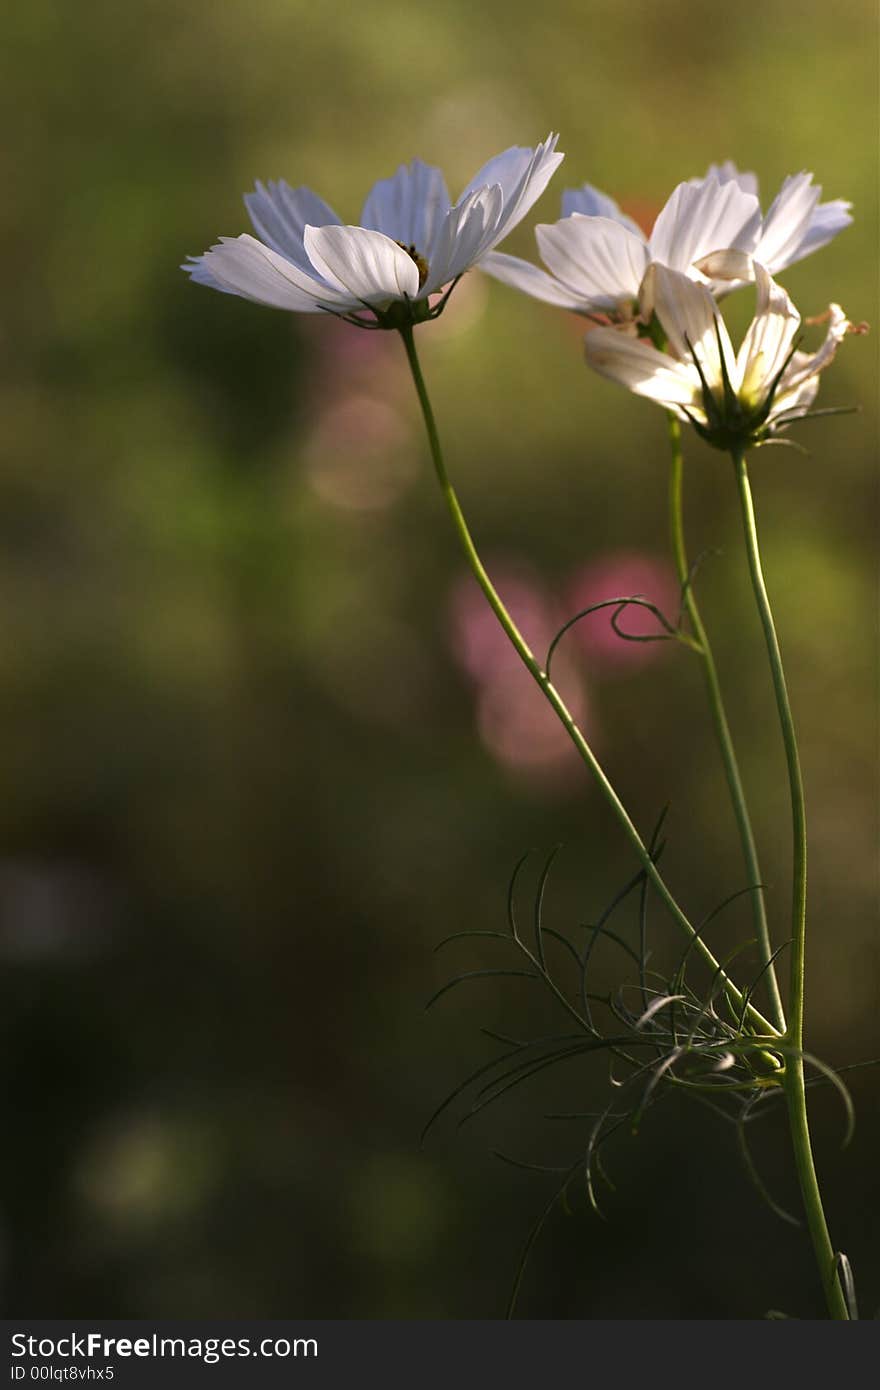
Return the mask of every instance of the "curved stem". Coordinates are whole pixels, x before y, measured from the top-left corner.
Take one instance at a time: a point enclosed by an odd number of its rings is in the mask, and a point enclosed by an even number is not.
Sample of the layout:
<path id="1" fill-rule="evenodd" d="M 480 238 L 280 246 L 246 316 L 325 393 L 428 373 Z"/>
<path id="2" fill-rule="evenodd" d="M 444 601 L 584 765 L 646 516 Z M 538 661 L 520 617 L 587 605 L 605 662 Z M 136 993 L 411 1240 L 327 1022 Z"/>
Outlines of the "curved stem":
<path id="1" fill-rule="evenodd" d="M 698 644 L 710 709 L 738 830 L 750 888 L 750 898 L 757 940 L 766 976 L 773 1020 L 780 1031 L 785 1029 L 785 1017 L 772 952 L 759 860 L 749 813 L 711 646 L 699 609 L 691 580 L 684 534 L 683 507 L 683 459 L 680 423 L 675 415 L 668 411 L 667 418 L 672 458 L 669 485 L 669 502 L 671 545 L 684 605 Z"/>
<path id="2" fill-rule="evenodd" d="M 803 1035 L 807 865 L 806 819 L 803 783 L 795 731 L 777 636 L 762 570 L 755 517 L 744 452 L 740 450 L 733 453 L 741 507 L 750 574 L 766 644 L 787 763 L 792 817 L 793 845 L 792 951 L 789 1020 L 786 1036 L 796 1055 L 786 1063 L 784 1082 L 794 1153 L 809 1230 L 830 1315 L 837 1320 L 848 1320 L 849 1313 L 836 1268 L 835 1256 L 826 1221 L 813 1156 L 808 1120 L 802 1052 Z"/>
<path id="3" fill-rule="evenodd" d="M 424 420 L 434 467 L 455 530 L 472 572 L 512 646 L 553 709 L 617 819 L 646 874 L 671 916 L 695 943 L 695 947 L 720 980 L 728 996 L 739 1008 L 743 1007 L 743 994 L 726 974 L 676 901 L 659 872 L 653 858 L 617 794 L 562 698 L 537 660 L 510 615 L 485 570 L 446 470 L 432 408 L 416 350 L 412 325 L 400 329 Z M 746 1009 L 749 1020 L 762 1034 L 770 1038 L 778 1036 L 777 1030 L 748 1002 Z"/>

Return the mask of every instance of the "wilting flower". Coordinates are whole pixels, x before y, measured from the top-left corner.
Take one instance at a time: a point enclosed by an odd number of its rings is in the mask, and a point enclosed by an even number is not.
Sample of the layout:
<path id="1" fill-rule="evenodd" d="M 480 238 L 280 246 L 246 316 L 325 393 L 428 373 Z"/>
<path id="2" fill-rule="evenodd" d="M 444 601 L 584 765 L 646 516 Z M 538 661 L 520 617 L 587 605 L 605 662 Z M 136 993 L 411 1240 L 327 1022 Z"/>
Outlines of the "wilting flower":
<path id="1" fill-rule="evenodd" d="M 627 321 L 635 317 L 643 280 L 650 264 L 659 264 L 707 284 L 717 296 L 736 287 L 730 275 L 715 279 L 706 273 L 705 260 L 714 253 L 729 251 L 752 256 L 772 272 L 781 270 L 825 243 L 852 220 L 843 201 L 819 204 L 821 189 L 813 185 L 810 173 L 787 178 L 766 216 L 762 218 L 755 177 L 728 165 L 712 166 L 705 177 L 680 184 L 663 207 L 649 237 L 609 197 L 589 185 L 564 193 L 561 221 L 536 227 L 538 249 L 550 273 L 518 258 L 495 252 L 484 260 L 482 268 L 499 279 L 542 300 L 593 317 Z"/>
<path id="2" fill-rule="evenodd" d="M 586 360 L 599 373 L 660 404 L 691 423 L 709 443 L 724 450 L 758 444 L 808 412 L 818 390 L 818 373 L 831 362 L 839 343 L 851 327 L 841 308 L 833 303 L 827 312 L 828 330 L 822 346 L 813 354 L 799 351 L 801 319 L 789 297 L 762 266 L 754 262 L 753 273 L 757 288 L 756 314 L 736 355 L 710 290 L 684 275 L 659 265 L 650 267 L 642 297 L 655 315 L 666 351 L 620 327 L 597 328 L 586 335 Z M 738 268 L 746 273 L 747 257 Z"/>
<path id="3" fill-rule="evenodd" d="M 274 307 L 303 312 L 329 312 L 366 326 L 398 327 L 435 316 L 443 306 L 429 304 L 429 297 L 454 284 L 465 271 L 479 262 L 526 216 L 564 156 L 556 151 L 556 135 L 534 149 L 514 147 L 490 160 L 470 181 L 456 204 L 452 205 L 440 170 L 416 160 L 373 186 L 364 205 L 359 226 L 344 226 L 332 208 L 306 187 L 292 188 L 285 181 L 257 183 L 255 191 L 244 198 L 258 239 L 250 234 L 225 239 L 183 267 L 196 282 Z M 358 317 L 367 310 L 373 319 Z"/>

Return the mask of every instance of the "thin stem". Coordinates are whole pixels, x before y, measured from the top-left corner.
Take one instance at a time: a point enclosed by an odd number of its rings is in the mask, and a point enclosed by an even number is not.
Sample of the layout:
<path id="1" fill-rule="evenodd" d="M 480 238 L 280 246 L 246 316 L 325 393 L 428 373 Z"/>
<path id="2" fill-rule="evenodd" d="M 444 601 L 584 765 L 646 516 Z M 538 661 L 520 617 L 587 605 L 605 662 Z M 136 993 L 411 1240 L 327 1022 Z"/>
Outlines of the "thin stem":
<path id="1" fill-rule="evenodd" d="M 792 817 L 793 858 L 792 934 L 790 1019 L 787 1038 L 796 1048 L 803 1046 L 804 972 L 807 868 L 806 818 L 803 783 L 796 737 L 777 635 L 762 570 L 754 510 L 744 453 L 739 451 L 734 457 L 743 521 L 750 575 L 765 639 L 787 763 Z"/>
<path id="2" fill-rule="evenodd" d="M 779 1030 L 784 1031 L 786 1022 L 774 964 L 758 855 L 747 804 L 712 649 L 701 616 L 691 579 L 684 534 L 683 507 L 683 459 L 680 422 L 668 411 L 668 431 L 672 455 L 669 486 L 670 531 L 673 556 L 687 614 L 698 645 L 713 724 L 718 742 L 738 830 L 749 883 L 752 891 L 749 895 L 762 963 L 767 966 L 766 975 L 773 1019 Z"/>
<path id="3" fill-rule="evenodd" d="M 830 1316 L 840 1321 L 850 1318 L 837 1270 L 835 1256 L 826 1221 L 813 1156 L 808 1121 L 802 1052 L 803 1037 L 807 864 L 806 818 L 803 784 L 794 725 L 775 626 L 762 570 L 755 516 L 744 452 L 738 449 L 733 455 L 741 506 L 750 575 L 765 638 L 788 769 L 792 819 L 793 853 L 792 948 L 789 1017 L 786 1039 L 796 1053 L 786 1064 L 784 1081 L 794 1153 L 808 1225 Z"/>
<path id="4" fill-rule="evenodd" d="M 743 994 L 728 977 L 692 925 L 667 886 L 633 822 L 559 693 L 531 651 L 489 578 L 472 538 L 456 494 L 446 471 L 433 412 L 416 350 L 412 326 L 400 330 L 424 420 L 434 467 L 455 530 L 472 572 L 513 648 L 553 709 L 617 819 L 645 872 L 671 916 L 694 941 L 695 946 L 706 962 L 718 975 L 729 998 L 742 1009 Z M 745 1008 L 749 1019 L 767 1038 L 778 1037 L 777 1029 L 749 1002 Z"/>

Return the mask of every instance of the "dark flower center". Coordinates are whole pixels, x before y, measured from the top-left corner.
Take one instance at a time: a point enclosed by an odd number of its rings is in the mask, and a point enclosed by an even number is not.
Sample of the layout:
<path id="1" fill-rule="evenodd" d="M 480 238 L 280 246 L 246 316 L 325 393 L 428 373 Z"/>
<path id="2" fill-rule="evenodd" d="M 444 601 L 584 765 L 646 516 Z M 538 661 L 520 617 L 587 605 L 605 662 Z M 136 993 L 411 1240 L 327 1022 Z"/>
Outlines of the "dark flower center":
<path id="1" fill-rule="evenodd" d="M 423 287 L 427 279 L 428 273 L 428 262 L 417 251 L 414 244 L 406 244 L 398 240 L 396 244 L 407 253 L 416 266 L 419 274 L 419 290 Z"/>

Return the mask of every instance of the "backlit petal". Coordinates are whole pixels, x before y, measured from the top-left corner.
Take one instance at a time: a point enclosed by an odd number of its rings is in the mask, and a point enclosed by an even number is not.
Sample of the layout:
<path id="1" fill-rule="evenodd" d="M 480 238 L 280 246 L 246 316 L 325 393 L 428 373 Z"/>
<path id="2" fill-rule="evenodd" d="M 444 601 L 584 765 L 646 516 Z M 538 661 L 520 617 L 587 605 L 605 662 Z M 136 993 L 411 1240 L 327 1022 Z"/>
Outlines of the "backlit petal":
<path id="1" fill-rule="evenodd" d="M 566 218 L 576 213 L 587 216 L 601 216 L 618 222 L 635 235 L 644 239 L 644 233 L 637 223 L 623 212 L 615 200 L 589 184 L 585 184 L 577 189 L 565 189 L 562 199 L 562 217 Z"/>
<path id="2" fill-rule="evenodd" d="M 648 271 L 643 292 L 643 305 L 648 300 L 648 307 L 652 307 L 665 333 L 671 353 L 690 366 L 696 355 L 710 388 L 720 389 L 723 381 L 719 342 L 732 383 L 736 389 L 734 355 L 726 327 L 707 288 L 681 273 L 656 263 Z"/>
<path id="3" fill-rule="evenodd" d="M 567 289 L 545 271 L 529 262 L 507 254 L 493 251 L 481 259 L 479 268 L 498 280 L 549 304 L 572 310 L 583 309 L 583 300 Z"/>
<path id="4" fill-rule="evenodd" d="M 649 240 L 650 258 L 675 270 L 688 273 L 696 261 L 713 251 L 731 249 L 752 251 L 761 226 L 760 206 L 756 197 L 743 191 L 733 179 L 721 185 L 714 177 L 697 184 L 682 183 L 676 188 L 659 215 Z"/>
<path id="5" fill-rule="evenodd" d="M 381 305 L 393 299 L 415 298 L 419 290 L 419 271 L 413 259 L 390 238 L 377 231 L 351 226 L 327 226 L 320 228 L 310 226 L 305 229 L 304 245 L 312 265 L 328 282 L 342 293 L 364 304 Z"/>
<path id="6" fill-rule="evenodd" d="M 470 194 L 497 183 L 502 189 L 505 197 L 511 197 L 529 166 L 535 151 L 528 147 L 511 147 L 488 161 L 473 177 L 463 191 L 458 201 L 461 204 Z"/>
<path id="7" fill-rule="evenodd" d="M 615 328 L 597 328 L 586 334 L 585 353 L 588 364 L 600 374 L 634 392 L 675 410 L 680 417 L 686 418 L 682 407 L 703 418 L 701 384 L 695 369 L 660 352 L 650 344 Z"/>
<path id="8" fill-rule="evenodd" d="M 739 186 L 741 190 L 754 196 L 758 197 L 758 181 L 756 175 L 750 171 L 740 171 L 733 161 L 728 160 L 719 165 L 711 163 L 704 178 L 689 180 L 693 184 L 700 184 L 714 177 L 721 184 L 733 181 Z"/>
<path id="9" fill-rule="evenodd" d="M 536 235 L 542 259 L 564 287 L 580 300 L 585 308 L 615 311 L 624 301 L 635 300 L 648 262 L 647 249 L 644 240 L 609 218 L 575 214 L 553 224 L 538 225 Z"/>
<path id="10" fill-rule="evenodd" d="M 371 190 L 365 202 L 361 217 L 361 226 L 378 231 L 407 246 L 413 245 L 418 253 L 430 262 L 438 231 L 450 207 L 450 200 L 442 171 L 415 158 L 410 165 L 401 165 L 391 178 L 378 181 Z"/>
<path id="11" fill-rule="evenodd" d="M 734 250 L 724 250 L 711 253 L 695 262 L 695 267 L 710 280 L 714 280 L 739 284 L 750 283 L 755 279 L 754 258 L 746 252 Z"/>
<path id="12" fill-rule="evenodd" d="M 819 388 L 819 375 L 812 375 L 789 387 L 782 383 L 775 397 L 770 419 L 775 429 L 784 429 L 788 423 L 793 421 L 810 409 L 816 398 Z M 792 366 L 797 366 L 799 358 L 808 358 L 809 354 L 795 353 Z"/>
<path id="13" fill-rule="evenodd" d="M 757 290 L 756 314 L 741 345 L 737 359 L 742 395 L 753 401 L 763 400 L 785 364 L 801 326 L 800 316 L 785 290 L 775 282 L 764 267 L 756 262 L 754 266 Z"/>
<path id="14" fill-rule="evenodd" d="M 186 272 L 194 283 L 202 285 L 224 293 L 235 294 L 235 291 L 220 283 L 207 267 L 204 256 L 190 256 L 180 268 Z"/>
<path id="15" fill-rule="evenodd" d="M 544 191 L 552 175 L 563 159 L 563 154 L 555 152 L 558 136 L 552 134 L 534 149 L 514 147 L 491 160 L 477 173 L 467 186 L 460 202 L 470 193 L 482 187 L 499 184 L 503 195 L 502 210 L 495 229 L 494 240 L 485 250 L 491 249 L 521 221 Z"/>
<path id="16" fill-rule="evenodd" d="M 306 274 L 285 258 L 250 235 L 244 234 L 236 238 L 224 238 L 200 259 L 200 271 L 193 277 L 202 283 L 216 282 L 220 288 L 270 306 L 303 312 L 318 312 L 322 307 L 343 310 L 354 306 L 350 296 L 345 295 Z"/>
<path id="17" fill-rule="evenodd" d="M 832 361 L 840 344 L 852 327 L 845 313 L 839 305 L 831 304 L 828 311 L 828 329 L 823 343 L 815 353 L 796 353 L 782 381 L 782 389 L 787 392 L 797 388 L 826 368 Z"/>
<path id="18" fill-rule="evenodd" d="M 431 293 L 458 277 L 494 244 L 496 228 L 503 209 L 503 192 L 499 184 L 493 187 L 474 190 L 450 210 L 439 231 L 423 294 Z"/>
<path id="19" fill-rule="evenodd" d="M 329 205 L 307 187 L 293 188 L 284 181 L 280 180 L 264 184 L 257 180 L 254 193 L 245 194 L 244 201 L 254 228 L 262 241 L 298 266 L 311 277 L 313 269 L 304 251 L 303 236 L 306 225 L 320 226 L 339 223 L 340 219 Z"/>
<path id="20" fill-rule="evenodd" d="M 805 234 L 793 259 L 798 260 L 827 244 L 841 231 L 851 224 L 853 220 L 850 212 L 851 204 L 844 200 L 834 200 L 815 207 Z"/>
<path id="21" fill-rule="evenodd" d="M 812 174 L 800 173 L 786 178 L 765 219 L 760 237 L 754 253 L 757 260 L 771 272 L 780 271 L 805 254 L 801 248 L 811 226 L 822 190 L 812 184 Z"/>

